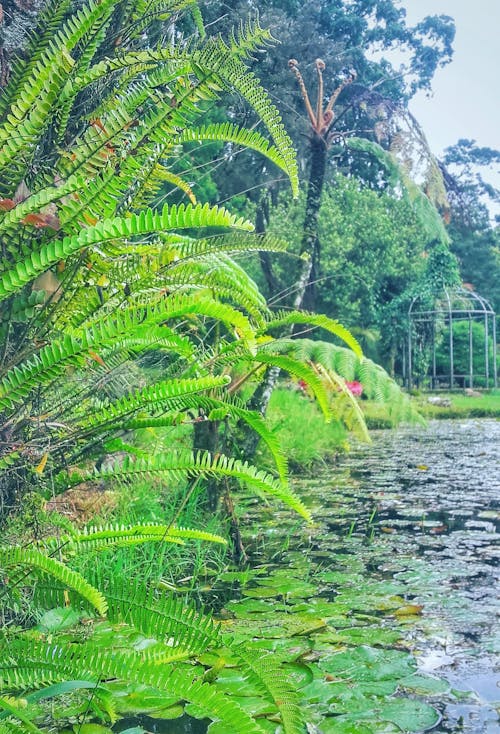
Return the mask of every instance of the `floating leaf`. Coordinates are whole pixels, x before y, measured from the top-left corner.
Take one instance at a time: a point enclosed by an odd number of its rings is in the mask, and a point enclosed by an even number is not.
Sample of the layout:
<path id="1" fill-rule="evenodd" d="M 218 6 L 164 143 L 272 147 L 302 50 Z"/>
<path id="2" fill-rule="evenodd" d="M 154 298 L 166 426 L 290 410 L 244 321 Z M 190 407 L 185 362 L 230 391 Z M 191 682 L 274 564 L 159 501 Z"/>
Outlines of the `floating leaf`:
<path id="1" fill-rule="evenodd" d="M 400 607 L 394 611 L 394 615 L 398 617 L 404 617 L 417 615 L 421 615 L 423 610 L 423 605 L 414 604 L 411 604 Z"/>

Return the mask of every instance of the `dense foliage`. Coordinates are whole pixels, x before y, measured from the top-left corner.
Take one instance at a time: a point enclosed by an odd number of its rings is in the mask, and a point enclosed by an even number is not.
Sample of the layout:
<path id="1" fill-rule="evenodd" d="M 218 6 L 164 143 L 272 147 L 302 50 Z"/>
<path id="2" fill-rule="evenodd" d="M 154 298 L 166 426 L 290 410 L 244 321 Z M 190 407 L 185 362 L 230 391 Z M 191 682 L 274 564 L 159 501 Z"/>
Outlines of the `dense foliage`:
<path id="1" fill-rule="evenodd" d="M 231 636 L 179 593 L 165 548 L 204 543 L 226 546 L 229 535 L 235 559 L 246 559 L 238 524 L 239 501 L 259 507 L 275 499 L 311 523 L 311 508 L 289 485 L 288 462 L 279 441 L 279 425 L 265 422 L 265 410 L 281 372 L 293 378 L 285 387 L 303 421 L 313 399 L 340 443 L 349 429 L 368 440 L 360 395 L 386 407 L 390 423 L 416 417 L 408 399 L 383 369 L 363 355 L 356 334 L 370 355 L 395 366 L 402 324 L 396 313 L 415 287 L 430 297 L 459 276 L 438 209 L 448 206 L 436 161 L 426 152 L 425 192 L 400 162 L 418 138 L 418 126 L 404 130 L 404 104 L 417 89 L 427 88 L 435 68 L 450 59 L 454 25 L 445 17 L 428 18 L 411 30 L 394 1 L 268 3 L 264 23 L 248 13 L 250 2 L 236 2 L 232 17 L 220 17 L 219 3 L 205 2 L 206 26 L 195 0 L 50 1 L 32 9 L 6 1 L 7 19 L 2 26 L 0 128 L 0 520 L 7 536 L 0 550 L 0 593 L 3 625 L 0 636 L 0 734 L 33 734 L 96 719 L 109 724 L 133 711 L 209 718 L 213 734 L 303 733 L 305 712 L 279 658 L 247 646 L 249 636 Z M 302 145 L 303 120 L 289 124 L 310 184 L 301 195 L 296 153 L 277 106 L 300 107 L 287 59 L 310 54 L 326 57 L 315 61 L 318 103 L 308 108 L 310 143 Z M 93 510 L 111 486 L 124 505 L 138 497 L 144 512 L 111 523 L 94 519 Z M 412 76 L 396 79 L 388 62 L 372 60 L 366 52 L 399 47 L 408 51 Z M 53 513 L 74 491 L 92 496 L 90 518 Z M 263 86 L 253 71 L 256 56 L 273 43 L 268 23 L 284 43 L 268 52 L 262 65 Z M 232 696 L 234 671 L 253 694 L 249 703 Z M 293 60 L 289 64 L 306 98 L 311 75 Z M 224 500 L 220 534 L 209 527 Z M 403 668 L 413 675 L 412 658 L 404 654 Z M 258 252 L 263 275 L 248 260 Z M 318 307 L 325 315 L 302 310 L 303 303 Z M 195 588 L 198 576 L 191 564 L 188 577 Z M 426 720 L 435 720 L 435 712 L 423 707 Z M 180 521 L 192 512 L 192 528 Z M 262 450 L 250 464 L 257 441 Z"/>

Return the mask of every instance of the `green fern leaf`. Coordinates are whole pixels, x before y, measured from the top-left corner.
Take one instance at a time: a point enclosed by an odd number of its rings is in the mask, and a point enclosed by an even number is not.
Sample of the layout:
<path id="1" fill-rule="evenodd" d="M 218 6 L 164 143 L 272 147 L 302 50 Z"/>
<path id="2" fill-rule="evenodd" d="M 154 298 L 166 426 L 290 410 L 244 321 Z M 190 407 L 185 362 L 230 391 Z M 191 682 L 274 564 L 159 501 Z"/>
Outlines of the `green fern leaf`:
<path id="1" fill-rule="evenodd" d="M 253 487 L 263 494 L 272 496 L 278 499 L 309 521 L 311 517 L 309 512 L 300 499 L 282 482 L 275 479 L 269 474 L 241 461 L 222 455 L 212 456 L 207 452 L 183 452 L 179 451 L 160 456 L 132 460 L 128 458 L 109 469 L 96 470 L 92 473 L 81 476 L 68 477 L 63 473 L 58 480 L 63 486 L 67 484 L 74 486 L 88 479 L 111 479 L 127 482 L 137 476 L 165 475 L 174 480 L 181 480 L 186 476 L 233 477 Z"/>
<path id="2" fill-rule="evenodd" d="M 5 299 L 9 294 L 18 290 L 57 262 L 86 247 L 90 247 L 112 240 L 125 239 L 141 235 L 180 229 L 206 227 L 231 227 L 249 230 L 253 229 L 253 225 L 221 208 L 207 205 L 184 205 L 170 207 L 166 205 L 160 213 L 148 209 L 132 215 L 128 218 L 118 218 L 107 220 L 81 231 L 78 235 L 60 240 L 52 240 L 37 251 L 33 251 L 29 258 L 16 264 L 14 268 L 0 275 L 0 300 Z"/>
<path id="3" fill-rule="evenodd" d="M 6 568 L 20 565 L 38 569 L 49 574 L 66 585 L 92 604 L 101 616 L 106 613 L 107 605 L 106 600 L 99 590 L 93 587 L 78 573 L 70 569 L 58 560 L 47 556 L 38 550 L 13 547 L 9 549 L 0 548 L 0 564 Z"/>
<path id="4" fill-rule="evenodd" d="M 362 351 L 360 345 L 352 334 L 343 326 L 337 321 L 321 314 L 315 314 L 298 311 L 284 311 L 275 315 L 267 324 L 267 331 L 284 325 L 301 324 L 307 324 L 325 329 L 334 335 L 339 337 L 347 344 L 357 357 L 362 358 Z"/>

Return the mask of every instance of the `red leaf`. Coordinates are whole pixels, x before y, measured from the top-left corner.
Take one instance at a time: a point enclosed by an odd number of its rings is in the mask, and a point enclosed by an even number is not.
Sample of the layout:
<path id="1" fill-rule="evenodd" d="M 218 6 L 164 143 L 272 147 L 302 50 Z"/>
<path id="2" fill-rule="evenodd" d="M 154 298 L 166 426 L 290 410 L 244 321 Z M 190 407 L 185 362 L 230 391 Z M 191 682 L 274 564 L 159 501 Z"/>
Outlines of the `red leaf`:
<path id="1" fill-rule="evenodd" d="M 105 367 L 106 365 L 103 359 L 95 352 L 89 349 L 89 353 L 90 357 L 100 364 L 100 365 Z"/>
<path id="2" fill-rule="evenodd" d="M 14 208 L 16 205 L 13 199 L 7 198 L 3 199 L 0 199 L 0 211 L 8 211 Z"/>
<path id="3" fill-rule="evenodd" d="M 58 217 L 52 214 L 42 214 L 30 213 L 20 221 L 26 225 L 30 225 L 39 228 L 49 227 L 55 230 L 60 229 L 60 223 Z"/>

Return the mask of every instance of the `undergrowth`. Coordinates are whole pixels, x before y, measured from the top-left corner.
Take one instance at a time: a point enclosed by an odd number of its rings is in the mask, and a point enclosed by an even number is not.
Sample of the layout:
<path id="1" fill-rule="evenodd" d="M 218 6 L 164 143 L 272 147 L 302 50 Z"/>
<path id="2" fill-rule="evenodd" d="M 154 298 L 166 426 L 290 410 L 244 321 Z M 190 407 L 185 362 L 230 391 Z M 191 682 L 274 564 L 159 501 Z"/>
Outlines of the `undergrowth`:
<path id="1" fill-rule="evenodd" d="M 312 468 L 317 462 L 326 462 L 347 447 L 347 431 L 344 425 L 338 420 L 334 418 L 327 424 L 317 405 L 308 396 L 299 391 L 285 388 L 281 388 L 274 391 L 269 404 L 267 419 L 272 431 L 277 435 L 284 453 L 288 456 L 291 469 L 296 471 Z M 261 448 L 260 460 L 271 463 L 265 449 Z"/>

